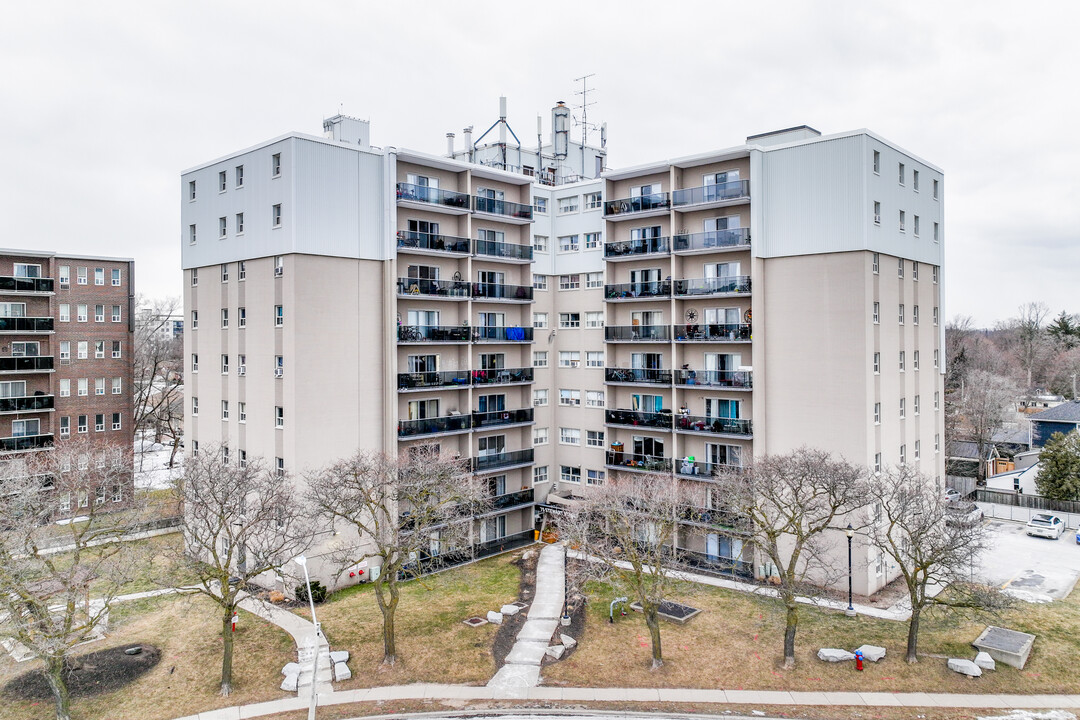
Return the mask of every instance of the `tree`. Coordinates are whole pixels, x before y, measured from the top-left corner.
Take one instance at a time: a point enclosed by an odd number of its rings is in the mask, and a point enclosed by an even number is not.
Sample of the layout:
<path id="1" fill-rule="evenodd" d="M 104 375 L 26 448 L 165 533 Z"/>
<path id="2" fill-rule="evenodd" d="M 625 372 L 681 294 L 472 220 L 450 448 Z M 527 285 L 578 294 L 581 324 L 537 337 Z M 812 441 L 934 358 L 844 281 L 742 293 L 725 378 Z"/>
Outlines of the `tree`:
<path id="1" fill-rule="evenodd" d="M 874 510 L 866 525 L 870 543 L 891 559 L 899 569 L 906 588 L 911 609 L 907 640 L 906 661 L 916 663 L 918 636 L 922 612 L 931 606 L 968 607 L 1001 606 L 986 589 L 964 583 L 964 576 L 987 545 L 986 527 L 980 522 L 966 522 L 961 515 L 950 516 L 949 505 L 934 482 L 909 466 L 899 466 L 871 477 L 868 483 L 868 496 Z M 932 592 L 944 586 L 952 587 L 948 597 Z"/>
<path id="2" fill-rule="evenodd" d="M 0 633 L 18 641 L 45 664 L 44 671 L 53 696 L 58 720 L 70 720 L 70 699 L 66 683 L 74 647 L 104 629 L 112 602 L 137 569 L 137 550 L 131 545 L 119 541 L 138 523 L 139 515 L 131 500 L 121 496 L 131 485 L 131 449 L 111 444 L 74 440 L 57 443 L 50 451 L 30 454 L 21 460 L 5 463 L 0 481 L 0 609 Z M 124 510 L 114 510 L 116 499 L 125 499 Z"/>
<path id="3" fill-rule="evenodd" d="M 1067 434 L 1055 432 L 1047 442 L 1040 453 L 1040 465 L 1036 483 L 1040 495 L 1053 500 L 1075 501 L 1080 499 L 1080 431 L 1073 431 Z"/>
<path id="4" fill-rule="evenodd" d="M 1049 308 L 1042 302 L 1029 302 L 1020 306 L 1018 316 L 999 326 L 1000 331 L 1004 331 L 1004 340 L 1006 348 L 1010 350 L 1020 364 L 1022 370 L 1026 377 L 1026 389 L 1031 389 L 1036 378 L 1036 369 L 1040 368 L 1049 348 L 1046 331 L 1044 324 L 1049 314 Z"/>
<path id="5" fill-rule="evenodd" d="M 182 339 L 173 337 L 171 330 L 172 320 L 181 306 L 180 299 L 174 298 L 150 301 L 139 298 L 140 309 L 136 315 L 134 338 L 134 432 L 153 429 L 155 442 L 167 433 L 173 440 L 174 449 L 170 457 L 170 468 L 174 461 L 182 431 L 183 378 Z"/>
<path id="6" fill-rule="evenodd" d="M 663 659 L 658 609 L 678 584 L 679 557 L 674 538 L 679 521 L 692 506 L 684 484 L 668 474 L 616 472 L 602 485 L 593 487 L 577 508 L 560 518 L 559 529 L 571 546 L 582 548 L 588 557 L 578 567 L 584 579 L 594 579 L 611 584 L 617 593 L 625 593 L 639 603 L 650 634 L 652 655 L 651 666 L 654 670 L 663 665 Z"/>
<path id="7" fill-rule="evenodd" d="M 866 504 L 862 469 L 843 460 L 835 459 L 825 451 L 803 447 L 789 454 L 760 457 L 743 470 L 727 469 L 717 475 L 717 493 L 725 499 L 729 509 L 750 521 L 749 539 L 765 554 L 775 569 L 780 599 L 786 609 L 786 626 L 784 638 L 784 669 L 795 667 L 795 639 L 798 621 L 798 598 L 800 594 L 811 594 L 839 579 L 841 572 L 823 536 L 837 518 Z"/>
<path id="8" fill-rule="evenodd" d="M 220 694 L 228 697 L 232 689 L 233 635 L 231 621 L 241 599 L 243 587 L 262 574 L 278 570 L 311 545 L 316 530 L 288 476 L 267 468 L 260 458 L 249 458 L 244 462 L 229 462 L 226 447 L 209 446 L 187 459 L 184 475 L 175 482 L 175 493 L 183 508 L 184 547 L 173 556 L 170 571 L 181 570 L 198 579 L 191 591 L 204 595 L 218 605 L 221 612 L 223 648 Z"/>
<path id="9" fill-rule="evenodd" d="M 1080 320 L 1075 316 L 1062 311 L 1058 317 L 1047 326 L 1047 334 L 1066 350 L 1070 350 L 1080 345 Z"/>
<path id="10" fill-rule="evenodd" d="M 347 528 L 329 554 L 338 569 L 338 576 L 366 560 L 379 568 L 373 572 L 375 596 L 383 619 L 384 664 L 393 665 L 397 660 L 395 615 L 400 599 L 400 584 L 403 579 L 421 574 L 426 568 L 438 563 L 440 554 L 461 552 L 460 547 L 471 544 L 473 519 L 490 505 L 486 487 L 471 475 L 460 459 L 443 457 L 437 449 L 417 448 L 397 457 L 363 451 L 308 476 L 308 499 L 316 514 L 328 523 Z"/>
<path id="11" fill-rule="evenodd" d="M 1012 382 L 1006 378 L 981 370 L 972 370 L 968 375 L 958 409 L 965 423 L 970 438 L 976 444 L 979 461 L 977 475 L 978 481 L 984 481 L 986 477 L 986 461 L 995 434 L 1003 428 L 1008 415 L 1013 409 L 1018 392 Z"/>

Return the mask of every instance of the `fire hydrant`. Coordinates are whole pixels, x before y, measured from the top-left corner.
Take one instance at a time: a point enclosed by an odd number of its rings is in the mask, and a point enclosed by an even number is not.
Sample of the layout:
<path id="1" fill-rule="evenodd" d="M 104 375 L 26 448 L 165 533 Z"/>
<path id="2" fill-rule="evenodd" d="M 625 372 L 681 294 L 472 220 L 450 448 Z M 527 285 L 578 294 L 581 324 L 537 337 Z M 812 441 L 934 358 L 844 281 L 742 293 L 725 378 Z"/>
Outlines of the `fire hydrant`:
<path id="1" fill-rule="evenodd" d="M 238 613 L 234 613 L 231 620 L 232 628 L 232 632 L 236 632 L 236 627 L 238 620 Z"/>
<path id="2" fill-rule="evenodd" d="M 857 649 L 855 652 L 856 670 L 859 671 L 863 671 L 863 653 Z"/>

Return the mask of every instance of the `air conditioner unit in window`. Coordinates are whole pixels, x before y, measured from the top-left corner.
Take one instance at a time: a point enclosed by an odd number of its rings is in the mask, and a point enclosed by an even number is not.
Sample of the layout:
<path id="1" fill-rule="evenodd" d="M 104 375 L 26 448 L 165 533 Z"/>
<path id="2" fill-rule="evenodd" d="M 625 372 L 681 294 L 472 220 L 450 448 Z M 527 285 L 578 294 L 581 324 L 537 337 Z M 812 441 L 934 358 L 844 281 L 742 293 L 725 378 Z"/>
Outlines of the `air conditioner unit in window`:
<path id="1" fill-rule="evenodd" d="M 276 368 L 275 371 L 275 378 L 279 378 L 283 377 L 283 369 L 281 368 Z"/>
<path id="2" fill-rule="evenodd" d="M 275 277 L 281 277 L 283 274 L 283 268 L 281 267 L 275 267 L 274 273 Z"/>

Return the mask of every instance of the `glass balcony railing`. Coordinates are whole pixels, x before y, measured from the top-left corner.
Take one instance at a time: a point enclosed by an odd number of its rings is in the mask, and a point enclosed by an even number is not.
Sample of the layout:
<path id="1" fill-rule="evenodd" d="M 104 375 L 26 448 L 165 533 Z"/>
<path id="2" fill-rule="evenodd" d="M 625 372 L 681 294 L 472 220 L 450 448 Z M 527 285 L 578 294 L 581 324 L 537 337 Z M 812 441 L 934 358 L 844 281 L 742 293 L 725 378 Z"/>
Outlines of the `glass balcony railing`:
<path id="1" fill-rule="evenodd" d="M 671 385 L 672 375 L 671 370 L 641 368 L 637 369 L 617 368 L 605 368 L 605 382 L 642 383 Z"/>
<path id="2" fill-rule="evenodd" d="M 482 197 L 473 197 L 473 208 L 475 212 L 480 212 L 511 217 L 526 220 L 533 220 L 533 206 L 504 200 Z"/>
<path id="3" fill-rule="evenodd" d="M 470 415 L 451 415 L 453 416 L 438 417 L 410 420 L 399 420 L 398 429 L 398 437 L 406 437 L 420 435 L 429 435 L 470 429 L 471 425 Z"/>
<path id="4" fill-rule="evenodd" d="M 443 372 L 430 372 L 398 373 L 398 388 L 402 390 L 425 388 L 456 387 L 467 387 L 470 383 L 470 371 L 447 371 Z"/>
<path id="5" fill-rule="evenodd" d="M 604 202 L 604 213 L 605 217 L 620 215 L 659 209 L 669 208 L 671 204 L 670 192 L 662 192 Z"/>
<path id="6" fill-rule="evenodd" d="M 0 413 L 19 412 L 29 412 L 50 410 L 54 408 L 54 395 L 41 395 L 0 398 Z"/>
<path id="7" fill-rule="evenodd" d="M 711 278 L 680 279 L 672 281 L 674 295 L 679 296 L 698 296 L 718 294 L 748 294 L 751 290 L 751 281 L 750 276 L 741 275 Z"/>
<path id="8" fill-rule="evenodd" d="M 604 258 L 628 257 L 655 254 L 667 254 L 671 248 L 670 237 L 653 237 L 621 241 L 609 242 L 604 245 Z"/>
<path id="9" fill-rule="evenodd" d="M 50 278 L 32 278 L 9 276 L 0 276 L 0 293 L 49 293 L 54 291 L 54 279 Z"/>
<path id="10" fill-rule="evenodd" d="M 720 418 L 680 414 L 676 417 L 675 424 L 677 430 L 748 436 L 752 436 L 752 421 L 744 419 Z"/>
<path id="11" fill-rule="evenodd" d="M 526 368 L 504 368 L 477 370 L 472 371 L 472 379 L 475 386 L 533 382 L 534 372 L 532 367 Z"/>
<path id="12" fill-rule="evenodd" d="M 610 341 L 669 341 L 671 337 L 671 327 L 666 325 L 632 325 L 628 326 L 605 326 L 605 340 Z"/>
<path id="13" fill-rule="evenodd" d="M 671 458 L 656 456 L 621 452 L 608 450 L 606 454 L 606 465 L 614 467 L 616 466 L 630 469 L 655 472 L 671 472 Z"/>
<path id="14" fill-rule="evenodd" d="M 54 369 L 54 356 L 21 356 L 19 357 L 0 357 L 0 372 L 26 372 L 49 371 Z"/>
<path id="15" fill-rule="evenodd" d="M 533 300 L 533 288 L 529 286 L 510 285 L 491 283 L 472 283 L 472 297 L 479 299 L 508 299 L 528 301 Z"/>
<path id="16" fill-rule="evenodd" d="M 530 449 L 484 455 L 471 458 L 473 472 L 481 472 L 521 464 L 532 463 L 534 459 L 534 450 Z"/>
<path id="17" fill-rule="evenodd" d="M 438 342 L 451 343 L 468 342 L 474 337 L 471 328 L 464 326 L 426 326 L 404 325 L 398 327 L 398 342 Z"/>
<path id="18" fill-rule="evenodd" d="M 677 207 L 681 206 L 740 199 L 749 197 L 749 180 L 735 180 L 728 182 L 678 190 L 672 192 L 672 205 Z"/>
<path id="19" fill-rule="evenodd" d="M 449 297 L 467 299 L 470 293 L 470 283 L 464 281 L 450 280 L 440 280 L 420 278 L 398 278 L 397 285 L 397 291 L 399 295 L 416 295 Z"/>
<path id="20" fill-rule="evenodd" d="M 533 246 L 479 239 L 475 241 L 476 255 L 484 257 L 504 258 L 514 260 L 531 261 L 533 257 Z"/>
<path id="21" fill-rule="evenodd" d="M 515 492 L 498 495 L 491 498 L 491 508 L 494 510 L 503 510 L 511 507 L 528 504 L 534 502 L 534 490 L 531 488 Z"/>
<path id="22" fill-rule="evenodd" d="M 532 422 L 533 420 L 533 408 L 486 412 L 476 412 L 472 413 L 472 427 L 476 428 Z"/>
<path id="23" fill-rule="evenodd" d="M 468 194 L 408 183 L 397 183 L 397 201 L 406 201 L 427 203 L 468 210 L 470 197 Z"/>
<path id="24" fill-rule="evenodd" d="M 30 435 L 2 438 L 0 438 L 0 452 L 7 452 L 38 449 L 52 445 L 53 439 L 53 434 L 50 433 L 46 434 Z"/>
<path id="25" fill-rule="evenodd" d="M 605 298 L 609 300 L 644 298 L 657 298 L 670 297 L 671 291 L 671 281 L 647 281 L 645 282 L 635 282 L 605 285 Z"/>
<path id="26" fill-rule="evenodd" d="M 749 228 L 736 228 L 738 229 L 716 230 L 697 233 L 679 234 L 674 236 L 672 245 L 674 252 L 705 250 L 715 250 L 739 247 L 749 247 L 751 243 L 751 236 Z"/>
<path id="27" fill-rule="evenodd" d="M 748 323 L 730 323 L 726 324 L 690 324 L 673 326 L 676 340 L 681 341 L 696 341 L 713 342 L 736 341 L 749 341 L 752 337 L 752 326 Z"/>
<path id="28" fill-rule="evenodd" d="M 529 327 L 523 327 L 479 326 L 474 329 L 474 339 L 479 342 L 532 342 L 533 338 L 533 328 Z"/>
<path id="29" fill-rule="evenodd" d="M 606 424 L 645 427 L 666 430 L 672 429 L 672 412 L 647 412 L 615 409 L 605 411 L 605 420 Z"/>
<path id="30" fill-rule="evenodd" d="M 50 317 L 0 317 L 0 332 L 52 332 L 54 329 L 54 320 Z"/>
<path id="31" fill-rule="evenodd" d="M 748 389 L 752 387 L 752 373 L 748 371 L 704 370 L 686 369 L 675 371 L 675 381 L 677 385 Z"/>
<path id="32" fill-rule="evenodd" d="M 427 250 L 468 254 L 471 250 L 471 244 L 468 238 L 408 231 L 398 231 L 397 236 L 397 248 L 411 248 Z"/>

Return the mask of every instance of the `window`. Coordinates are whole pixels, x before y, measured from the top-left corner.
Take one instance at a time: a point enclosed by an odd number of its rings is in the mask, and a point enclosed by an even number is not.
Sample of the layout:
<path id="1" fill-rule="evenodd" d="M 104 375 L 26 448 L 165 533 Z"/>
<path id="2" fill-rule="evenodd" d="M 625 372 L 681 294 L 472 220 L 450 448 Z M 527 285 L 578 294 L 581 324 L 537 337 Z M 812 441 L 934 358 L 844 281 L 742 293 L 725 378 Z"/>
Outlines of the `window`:
<path id="1" fill-rule="evenodd" d="M 95 416 L 95 432 L 101 432 L 105 430 L 105 417 L 103 413 L 96 413 Z"/>
<path id="2" fill-rule="evenodd" d="M 935 434 L 934 445 L 935 454 L 940 451 L 940 434 Z"/>
<path id="3" fill-rule="evenodd" d="M 116 377 L 111 379 L 111 388 L 112 394 L 117 395 L 122 394 L 122 378 Z"/>
<path id="4" fill-rule="evenodd" d="M 223 400 L 221 404 L 221 420 L 229 420 L 229 405 L 228 401 Z"/>
<path id="5" fill-rule="evenodd" d="M 592 407 L 603 408 L 605 405 L 605 395 L 604 391 L 590 391 L 592 390 L 586 392 L 586 407 Z"/>
<path id="6" fill-rule="evenodd" d="M 898 307 L 898 321 L 900 325 L 904 325 L 904 312 L 905 306 L 901 303 Z"/>
<path id="7" fill-rule="evenodd" d="M 242 423 L 246 423 L 246 402 L 238 402 L 237 406 L 238 414 L 238 422 Z"/>
<path id="8" fill-rule="evenodd" d="M 246 327 L 246 307 L 238 307 L 238 327 Z"/>
<path id="9" fill-rule="evenodd" d="M 906 398 L 900 398 L 899 405 L 899 416 L 901 420 L 906 418 Z"/>
<path id="10" fill-rule="evenodd" d="M 225 192 L 227 189 L 227 175 L 225 170 L 218 172 L 218 178 L 219 192 Z"/>
<path id="11" fill-rule="evenodd" d="M 579 367 L 580 363 L 580 355 L 579 351 L 559 351 L 559 367 Z"/>
<path id="12" fill-rule="evenodd" d="M 549 441 L 549 429 L 545 427 L 538 427 L 533 429 L 533 437 L 532 442 L 534 446 L 546 445 Z"/>
<path id="13" fill-rule="evenodd" d="M 237 188 L 243 187 L 244 183 L 244 169 L 243 164 L 235 167 L 234 173 L 235 175 L 235 184 Z"/>
<path id="14" fill-rule="evenodd" d="M 874 457 L 874 473 L 881 473 L 881 453 L 876 453 Z"/>
<path id="15" fill-rule="evenodd" d="M 282 327 L 284 323 L 284 317 L 283 306 L 277 305 L 275 308 L 275 327 Z"/>
<path id="16" fill-rule="evenodd" d="M 198 311 L 193 310 L 191 314 L 191 326 L 192 330 L 198 330 Z"/>
<path id="17" fill-rule="evenodd" d="M 939 350 L 935 348 L 934 353 L 934 367 L 935 369 L 939 368 Z"/>
<path id="18" fill-rule="evenodd" d="M 920 395 L 915 395 L 913 402 L 913 412 L 917 417 L 920 413 Z"/>
<path id="19" fill-rule="evenodd" d="M 100 323 L 105 321 L 105 312 L 104 305 L 99 304 L 95 306 L 95 321 Z"/>
<path id="20" fill-rule="evenodd" d="M 916 350 L 913 353 L 913 370 L 918 371 L 920 366 L 920 351 Z"/>
<path id="21" fill-rule="evenodd" d="M 533 327 L 541 329 L 548 327 L 548 313 L 537 313 L 533 312 Z"/>
<path id="22" fill-rule="evenodd" d="M 559 404 L 565 406 L 580 406 L 581 402 L 581 394 L 580 390 L 560 389 L 560 393 Z"/>
<path id="23" fill-rule="evenodd" d="M 191 286 L 194 287 L 198 286 L 198 268 L 191 269 Z"/>
<path id="24" fill-rule="evenodd" d="M 905 185 L 905 167 L 904 163 L 898 163 L 898 180 L 900 185 Z"/>
<path id="25" fill-rule="evenodd" d="M 281 153 L 276 153 L 272 155 L 271 170 L 272 168 L 272 177 L 279 177 L 281 174 Z"/>
<path id="26" fill-rule="evenodd" d="M 905 370 L 905 359 L 906 355 L 905 351 L 899 351 L 899 370 L 903 373 Z"/>
<path id="27" fill-rule="evenodd" d="M 534 252 L 548 252 L 548 236 L 533 235 L 533 246 Z"/>
<path id="28" fill-rule="evenodd" d="M 192 180 L 193 181 L 189 181 L 189 201 L 194 201 L 196 198 L 196 181 Z"/>
<path id="29" fill-rule="evenodd" d="M 604 367 L 604 355 L 603 351 L 586 351 L 586 365 L 589 367 Z"/>
<path id="30" fill-rule="evenodd" d="M 121 429 L 121 413 L 112 413 L 112 422 L 111 424 L 112 430 L 116 431 Z"/>
<path id="31" fill-rule="evenodd" d="M 237 376 L 244 376 L 246 373 L 246 355 L 240 353 L 237 357 Z"/>
<path id="32" fill-rule="evenodd" d="M 900 210 L 898 220 L 898 228 L 900 232 L 905 232 L 906 218 L 906 214 L 904 210 Z"/>
<path id="33" fill-rule="evenodd" d="M 197 411 L 199 410 L 198 397 L 196 396 L 191 397 L 192 403 L 192 416 L 198 416 L 199 412 Z"/>
<path id="34" fill-rule="evenodd" d="M 70 322 L 70 304 L 64 303 L 59 305 L 59 322 Z"/>
<path id="35" fill-rule="evenodd" d="M 78 396 L 88 396 L 88 378 L 81 378 L 77 380 L 77 392 Z"/>
<path id="36" fill-rule="evenodd" d="M 548 351 L 533 351 L 533 367 L 548 367 Z"/>
<path id="37" fill-rule="evenodd" d="M 587 485 L 598 485 L 603 484 L 605 476 L 605 472 L 600 470 L 593 470 L 589 469 L 587 472 Z"/>
<path id="38" fill-rule="evenodd" d="M 63 265 L 59 267 L 58 278 L 62 288 L 70 286 L 70 266 Z"/>
<path id="39" fill-rule="evenodd" d="M 587 446 L 596 447 L 604 447 L 605 441 L 605 435 L 604 431 L 595 431 L 591 430 L 587 432 Z"/>
<path id="40" fill-rule="evenodd" d="M 560 427 L 560 444 L 569 445 L 580 445 L 580 429 L 574 428 L 570 428 Z"/>
<path id="41" fill-rule="evenodd" d="M 873 217 L 874 223 L 880 225 L 881 219 L 881 204 L 878 200 L 873 203 Z"/>
<path id="42" fill-rule="evenodd" d="M 873 355 L 873 370 L 874 374 L 880 374 L 880 353 L 876 351 Z"/>
<path id="43" fill-rule="evenodd" d="M 275 428 L 284 428 L 284 411 L 283 407 L 279 406 L 275 406 Z"/>
<path id="44" fill-rule="evenodd" d="M 874 301 L 872 311 L 872 318 L 874 324 L 879 324 L 880 320 L 880 303 Z"/>
<path id="45" fill-rule="evenodd" d="M 196 224 L 189 224 L 189 243 L 193 245 L 197 243 L 197 231 Z M 86 284 L 83 282 L 79 284 Z"/>
<path id="46" fill-rule="evenodd" d="M 906 448 L 906 444 L 901 444 L 899 450 L 899 464 L 903 465 L 906 464 L 907 455 Z"/>
<path id="47" fill-rule="evenodd" d="M 122 346 L 121 341 L 116 340 L 112 341 L 111 355 L 113 359 L 117 359 L 121 358 L 122 352 Z"/>
<path id="48" fill-rule="evenodd" d="M 547 466 L 533 467 L 533 485 L 548 482 L 549 479 Z"/>
<path id="49" fill-rule="evenodd" d="M 229 324 L 229 311 L 226 307 L 221 310 L 221 328 L 228 328 Z"/>
<path id="50" fill-rule="evenodd" d="M 913 184 L 913 188 L 915 192 L 919 192 L 919 180 L 920 178 L 918 170 L 913 170 L 912 176 Z"/>
<path id="51" fill-rule="evenodd" d="M 914 304 L 912 312 L 912 321 L 914 325 L 919 325 L 919 306 Z"/>
<path id="52" fill-rule="evenodd" d="M 878 403 L 874 403 L 873 410 L 874 424 L 880 424 L 881 420 L 881 405 L 879 401 Z"/>
<path id="53" fill-rule="evenodd" d="M 105 345 L 104 341 L 95 341 L 95 359 L 104 359 L 105 355 Z"/>
<path id="54" fill-rule="evenodd" d="M 111 308 L 111 322 L 118 323 L 122 321 L 121 314 L 121 305 L 113 305 Z"/>
<path id="55" fill-rule="evenodd" d="M 874 149 L 873 154 L 873 172 L 880 175 L 880 152 Z"/>
<path id="56" fill-rule="evenodd" d="M 77 312 L 77 316 L 76 318 L 78 322 L 88 322 L 88 306 L 85 304 L 78 304 L 76 307 Z"/>
<path id="57" fill-rule="evenodd" d="M 912 277 L 914 281 L 918 281 L 919 277 L 920 265 L 918 261 L 913 261 L 912 266 Z"/>
<path id="58" fill-rule="evenodd" d="M 533 201 L 534 208 L 534 212 L 538 214 L 547 214 L 547 198 L 539 196 L 534 196 Z"/>
<path id="59" fill-rule="evenodd" d="M 88 433 L 88 415 L 79 415 L 77 418 L 77 433 Z"/>
<path id="60" fill-rule="evenodd" d="M 274 277 L 282 277 L 284 268 L 283 256 L 275 256 L 274 261 Z"/>
<path id="61" fill-rule="evenodd" d="M 936 266 L 932 266 L 932 279 L 934 284 L 938 283 L 939 268 Z M 936 321 L 936 314 L 935 316 L 935 323 Z"/>
<path id="62" fill-rule="evenodd" d="M 585 204 L 585 209 L 591 210 L 600 208 L 602 205 L 602 192 L 593 192 L 585 194 L 584 198 Z"/>
<path id="63" fill-rule="evenodd" d="M 872 270 L 873 274 L 879 274 L 879 253 L 872 253 Z"/>
<path id="64" fill-rule="evenodd" d="M 282 220 L 282 208 L 281 204 L 276 204 L 272 206 L 272 226 L 276 228 L 281 226 Z"/>
<path id="65" fill-rule="evenodd" d="M 575 196 L 560 198 L 558 200 L 558 210 L 559 214 L 563 214 L 575 212 L 579 211 L 579 196 Z"/>
<path id="66" fill-rule="evenodd" d="M 580 328 L 581 322 L 580 313 L 560 313 L 560 328 Z"/>
<path id="67" fill-rule="evenodd" d="M 548 405 L 548 389 L 535 389 L 533 392 L 533 406 L 544 406 Z"/>
<path id="68" fill-rule="evenodd" d="M 219 217 L 219 239 L 225 239 L 227 236 L 227 221 L 226 217 Z"/>
<path id="69" fill-rule="evenodd" d="M 60 434 L 61 438 L 66 438 L 70 436 L 70 417 L 60 417 Z"/>
<path id="70" fill-rule="evenodd" d="M 87 285 L 87 267 L 77 267 L 77 285 Z"/>
<path id="71" fill-rule="evenodd" d="M 936 305 L 933 309 L 932 313 L 933 325 L 937 326 L 939 322 L 939 309 Z"/>
<path id="72" fill-rule="evenodd" d="M 600 245 L 601 233 L 597 232 L 585 234 L 585 249 L 597 249 Z"/>
<path id="73" fill-rule="evenodd" d="M 913 215 L 913 235 L 917 238 L 920 234 L 920 217 L 917 215 Z"/>
<path id="74" fill-rule="evenodd" d="M 568 236 L 562 236 L 558 238 L 559 242 L 559 252 L 575 252 L 579 250 L 579 235 L 570 235 Z"/>
<path id="75" fill-rule="evenodd" d="M 283 356 L 279 355 L 275 356 L 274 373 L 275 378 L 282 378 L 284 373 L 284 363 Z"/>
<path id="76" fill-rule="evenodd" d="M 87 359 L 88 355 L 88 341 L 79 341 L 77 344 L 77 355 L 78 359 Z"/>
<path id="77" fill-rule="evenodd" d="M 575 467 L 562 465 L 560 468 L 560 481 L 571 483 L 580 484 L 581 476 L 581 472 L 580 467 Z"/>
<path id="78" fill-rule="evenodd" d="M 934 200 L 939 200 L 939 182 L 936 178 L 932 182 L 932 196 Z"/>
<path id="79" fill-rule="evenodd" d="M 559 280 L 559 290 L 573 290 L 580 289 L 580 274 L 572 274 L 568 275 L 560 275 Z"/>
<path id="80" fill-rule="evenodd" d="M 246 280 L 246 261 L 239 261 L 238 266 L 238 280 L 242 281 Z"/>
<path id="81" fill-rule="evenodd" d="M 199 453 L 199 443 L 197 440 L 192 442 L 192 456 L 197 457 Z"/>
<path id="82" fill-rule="evenodd" d="M 105 378 L 95 378 L 95 395 L 101 396 L 105 395 Z"/>
<path id="83" fill-rule="evenodd" d="M 227 354 L 223 354 L 220 356 L 221 360 L 221 372 L 223 375 L 227 375 L 229 371 L 229 357 Z"/>
<path id="84" fill-rule="evenodd" d="M 591 272 L 586 274 L 586 288 L 602 288 L 604 283 L 603 280 L 603 272 Z"/>
<path id="85" fill-rule="evenodd" d="M 61 379 L 59 382 L 59 393 L 60 397 L 69 397 L 71 393 L 70 379 Z"/>
<path id="86" fill-rule="evenodd" d="M 543 275 L 534 273 L 532 276 L 533 280 L 533 288 L 536 290 L 541 290 L 546 291 L 548 287 L 547 275 Z"/>
<path id="87" fill-rule="evenodd" d="M 277 457 L 279 458 L 275 458 L 275 467 L 276 473 L 278 477 L 285 477 L 285 466 L 283 458 Z"/>
<path id="88" fill-rule="evenodd" d="M 932 237 L 934 242 L 939 242 L 939 223 L 935 222 L 933 224 L 933 232 Z"/>
<path id="89" fill-rule="evenodd" d="M 95 268 L 94 275 L 94 284 L 97 286 L 104 286 L 105 284 L 104 268 L 97 267 L 99 268 Z"/>
<path id="90" fill-rule="evenodd" d="M 935 390 L 934 397 L 934 407 L 935 411 L 940 410 L 940 392 Z"/>

